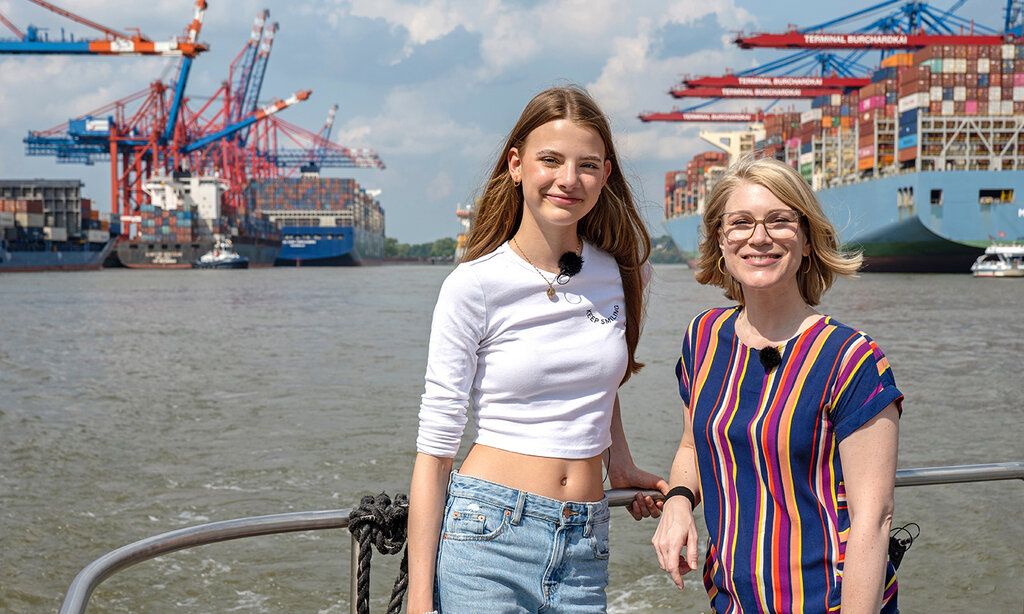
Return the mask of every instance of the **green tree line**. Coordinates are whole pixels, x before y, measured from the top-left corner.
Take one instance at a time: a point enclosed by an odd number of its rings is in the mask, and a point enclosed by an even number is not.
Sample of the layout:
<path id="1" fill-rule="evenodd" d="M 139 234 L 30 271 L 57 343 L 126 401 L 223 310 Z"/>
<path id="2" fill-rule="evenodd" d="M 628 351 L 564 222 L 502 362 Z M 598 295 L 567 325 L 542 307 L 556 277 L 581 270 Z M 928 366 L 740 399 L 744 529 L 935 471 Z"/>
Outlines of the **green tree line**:
<path id="1" fill-rule="evenodd" d="M 456 243 L 455 239 L 446 237 L 428 243 L 414 244 L 400 243 L 396 238 L 385 237 L 385 258 L 398 259 L 454 259 Z"/>
<path id="2" fill-rule="evenodd" d="M 396 259 L 441 259 L 446 260 L 453 259 L 456 243 L 455 239 L 446 237 L 428 243 L 414 244 L 400 243 L 397 239 L 389 237 L 385 239 L 385 258 Z M 652 238 L 651 263 L 681 263 L 685 260 L 667 235 Z"/>

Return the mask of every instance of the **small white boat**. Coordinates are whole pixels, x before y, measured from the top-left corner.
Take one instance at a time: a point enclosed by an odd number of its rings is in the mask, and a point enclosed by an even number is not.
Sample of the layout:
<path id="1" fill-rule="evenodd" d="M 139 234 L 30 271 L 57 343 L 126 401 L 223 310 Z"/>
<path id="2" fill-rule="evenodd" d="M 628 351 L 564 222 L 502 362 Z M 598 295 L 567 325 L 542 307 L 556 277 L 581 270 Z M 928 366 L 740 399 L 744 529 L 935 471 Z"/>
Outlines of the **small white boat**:
<path id="1" fill-rule="evenodd" d="M 223 238 L 216 241 L 212 250 L 203 255 L 196 261 L 192 263 L 192 268 L 207 269 L 243 269 L 248 268 L 249 264 L 248 258 L 239 255 L 234 249 L 230 239 Z"/>
<path id="2" fill-rule="evenodd" d="M 1024 277 L 1024 245 L 992 245 L 987 248 L 984 254 L 977 259 L 970 269 L 975 277 Z"/>

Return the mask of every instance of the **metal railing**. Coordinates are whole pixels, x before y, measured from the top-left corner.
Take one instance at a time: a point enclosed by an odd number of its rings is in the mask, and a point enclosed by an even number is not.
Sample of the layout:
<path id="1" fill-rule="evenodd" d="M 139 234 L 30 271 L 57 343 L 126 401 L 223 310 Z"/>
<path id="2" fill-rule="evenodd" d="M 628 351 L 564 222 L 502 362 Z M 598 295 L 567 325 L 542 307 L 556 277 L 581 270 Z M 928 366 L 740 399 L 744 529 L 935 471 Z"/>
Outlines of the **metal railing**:
<path id="1" fill-rule="evenodd" d="M 90 597 L 97 586 L 113 574 L 141 562 L 187 548 L 243 538 L 283 533 L 329 529 L 348 528 L 350 509 L 299 512 L 233 519 L 184 528 L 157 535 L 129 544 L 110 552 L 95 560 L 80 571 L 70 586 L 60 610 L 61 614 L 84 614 Z M 999 463 L 905 469 L 897 471 L 896 486 L 900 487 L 1019 479 L 1024 481 L 1024 461 Z M 606 491 L 610 507 L 623 507 L 629 504 L 637 491 L 633 489 L 614 489 Z M 355 574 L 351 574 L 352 613 L 355 613 Z M 357 544 L 353 539 L 351 553 L 353 570 L 358 555 Z M 649 491 L 652 496 L 660 497 L 660 493 Z"/>

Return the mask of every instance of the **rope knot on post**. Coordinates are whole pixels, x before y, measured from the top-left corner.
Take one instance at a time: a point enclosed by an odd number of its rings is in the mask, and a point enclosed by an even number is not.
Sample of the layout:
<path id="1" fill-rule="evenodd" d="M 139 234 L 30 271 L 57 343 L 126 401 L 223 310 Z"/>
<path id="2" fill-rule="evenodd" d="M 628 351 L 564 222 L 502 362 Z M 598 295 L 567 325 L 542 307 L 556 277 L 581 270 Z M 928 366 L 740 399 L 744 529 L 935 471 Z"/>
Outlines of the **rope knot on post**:
<path id="1" fill-rule="evenodd" d="M 370 570 L 372 551 L 374 547 L 382 554 L 389 555 L 398 553 L 407 541 L 408 496 L 398 493 L 393 501 L 385 492 L 375 496 L 364 496 L 358 507 L 353 509 L 349 517 L 349 530 L 359 545 L 358 560 L 357 581 L 356 607 L 358 614 L 369 614 Z M 403 555 L 398 576 L 395 582 L 387 612 L 391 614 L 399 614 L 407 587 L 408 579 L 408 554 L 406 549 Z"/>

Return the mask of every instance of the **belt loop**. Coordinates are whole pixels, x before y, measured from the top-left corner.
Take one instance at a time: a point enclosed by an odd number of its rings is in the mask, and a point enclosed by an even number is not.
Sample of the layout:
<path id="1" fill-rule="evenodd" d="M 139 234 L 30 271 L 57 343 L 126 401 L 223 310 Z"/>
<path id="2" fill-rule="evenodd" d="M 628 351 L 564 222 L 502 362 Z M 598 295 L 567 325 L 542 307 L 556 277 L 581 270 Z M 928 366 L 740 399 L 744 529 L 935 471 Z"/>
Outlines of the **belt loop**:
<path id="1" fill-rule="evenodd" d="M 587 518 L 584 530 L 584 537 L 590 537 L 592 533 L 592 529 L 594 514 L 594 506 L 587 504 Z"/>
<path id="2" fill-rule="evenodd" d="M 520 523 L 526 501 L 527 493 L 524 491 L 519 491 L 517 500 L 511 523 L 514 526 Z"/>

